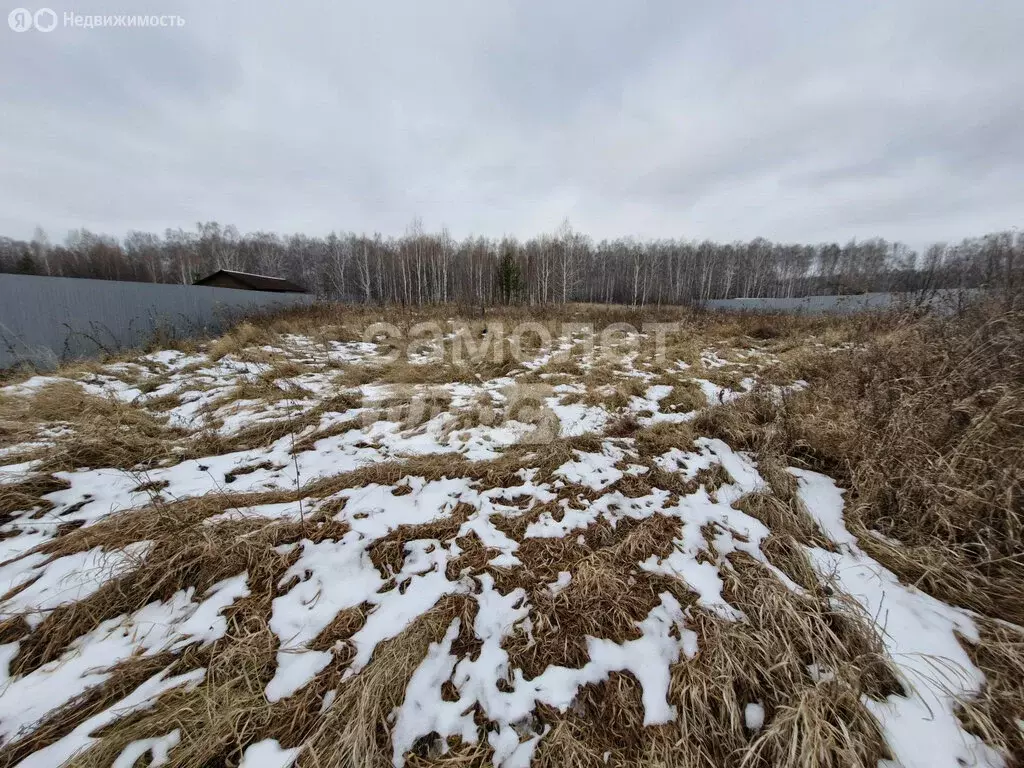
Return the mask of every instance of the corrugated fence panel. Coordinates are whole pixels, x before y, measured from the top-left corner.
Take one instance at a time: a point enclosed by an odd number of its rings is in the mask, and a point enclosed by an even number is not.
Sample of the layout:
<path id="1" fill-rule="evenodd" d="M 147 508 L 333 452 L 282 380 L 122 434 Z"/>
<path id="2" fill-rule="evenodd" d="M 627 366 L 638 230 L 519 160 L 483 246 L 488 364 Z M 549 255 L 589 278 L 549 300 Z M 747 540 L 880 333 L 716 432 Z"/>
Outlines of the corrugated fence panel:
<path id="1" fill-rule="evenodd" d="M 925 307 L 937 312 L 952 313 L 982 293 L 975 289 L 942 289 L 933 291 L 917 293 L 869 293 L 854 295 L 810 296 L 798 298 L 741 298 L 706 301 L 703 306 L 714 310 L 751 311 L 820 314 L 829 313 L 846 314 L 906 307 Z"/>
<path id="2" fill-rule="evenodd" d="M 191 286 L 0 274 L 0 369 L 25 361 L 41 368 L 51 368 L 63 360 L 89 357 L 112 351 L 143 346 L 158 333 L 174 339 L 218 332 L 241 315 L 312 303 L 313 297 L 307 294 L 263 292 L 201 286 Z"/>

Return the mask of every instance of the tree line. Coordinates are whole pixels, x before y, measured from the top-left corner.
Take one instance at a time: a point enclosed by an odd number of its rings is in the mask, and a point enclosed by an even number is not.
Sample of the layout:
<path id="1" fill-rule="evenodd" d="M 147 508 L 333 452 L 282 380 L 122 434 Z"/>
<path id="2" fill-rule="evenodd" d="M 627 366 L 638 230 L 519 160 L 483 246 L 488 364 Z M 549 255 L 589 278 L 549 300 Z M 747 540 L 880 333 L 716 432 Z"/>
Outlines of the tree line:
<path id="1" fill-rule="evenodd" d="M 439 303 L 475 304 L 596 302 L 638 305 L 690 303 L 734 297 L 793 297 L 885 291 L 918 291 L 942 288 L 995 288 L 1018 291 L 1024 282 L 1024 232 L 999 232 L 950 244 L 933 244 L 920 253 L 901 243 L 875 238 L 840 243 L 786 244 L 758 238 L 745 242 L 722 243 L 676 239 L 642 240 L 634 238 L 594 241 L 565 222 L 555 232 L 526 239 L 470 237 L 457 241 L 446 231 L 430 233 L 417 221 L 399 238 L 341 232 L 319 237 L 258 232 L 242 234 L 234 227 L 201 221 L 194 230 L 168 229 L 162 236 L 135 230 L 122 239 L 83 230 L 72 230 L 61 244 L 53 244 L 40 228 L 29 242 L 0 236 L 0 272 L 114 280 L 189 284 L 220 268 L 288 278 L 322 298 L 411 305 Z"/>

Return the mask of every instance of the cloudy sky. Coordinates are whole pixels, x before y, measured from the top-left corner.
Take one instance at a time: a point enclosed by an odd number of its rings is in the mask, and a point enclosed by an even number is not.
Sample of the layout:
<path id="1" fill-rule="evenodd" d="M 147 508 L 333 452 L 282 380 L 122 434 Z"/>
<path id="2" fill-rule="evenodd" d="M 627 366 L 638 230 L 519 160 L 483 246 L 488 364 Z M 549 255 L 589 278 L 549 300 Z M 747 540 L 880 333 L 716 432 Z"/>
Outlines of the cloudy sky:
<path id="1" fill-rule="evenodd" d="M 820 241 L 879 235 L 916 245 L 1024 225 L 1024 4 L 1018 0 L 902 0 L 842 2 L 603 2 L 599 0 L 351 2 L 77 0 L 73 6 L 49 5 L 62 20 L 52 32 L 0 30 L 0 234 L 27 238 L 38 224 L 56 241 L 77 226 L 121 236 L 131 229 L 157 231 L 213 219 L 249 232 L 256 229 L 323 234 L 335 229 L 400 234 L 417 215 L 428 230 L 447 226 L 453 234 L 524 235 L 553 230 L 564 219 L 597 238 L 623 236 Z M 63 26 L 63 14 L 174 13 L 186 20 L 183 28 L 88 29 Z"/>

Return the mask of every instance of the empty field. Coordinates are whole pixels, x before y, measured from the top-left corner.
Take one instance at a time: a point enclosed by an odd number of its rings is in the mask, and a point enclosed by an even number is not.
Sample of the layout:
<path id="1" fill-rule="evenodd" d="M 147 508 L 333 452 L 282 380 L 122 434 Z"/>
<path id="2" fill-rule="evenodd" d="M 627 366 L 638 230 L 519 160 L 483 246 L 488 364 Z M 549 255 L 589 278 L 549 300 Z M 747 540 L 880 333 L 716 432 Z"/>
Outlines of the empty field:
<path id="1" fill-rule="evenodd" d="M 0 394 L 0 766 L 402 766 L 695 766 L 1011 765 L 1024 758 L 1024 688 L 1021 485 L 1024 462 L 1024 322 L 1019 314 L 979 308 L 955 319 L 880 316 L 817 318 L 638 313 L 581 306 L 558 311 L 497 310 L 486 317 L 318 307 L 235 328 L 218 340 L 8 379 Z"/>

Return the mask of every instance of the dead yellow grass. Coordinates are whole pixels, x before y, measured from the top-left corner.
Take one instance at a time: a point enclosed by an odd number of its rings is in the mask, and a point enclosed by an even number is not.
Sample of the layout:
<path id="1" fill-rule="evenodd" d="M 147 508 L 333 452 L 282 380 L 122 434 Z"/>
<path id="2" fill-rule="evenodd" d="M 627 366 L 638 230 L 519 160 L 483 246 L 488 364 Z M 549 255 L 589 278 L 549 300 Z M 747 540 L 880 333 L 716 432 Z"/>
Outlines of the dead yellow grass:
<path id="1" fill-rule="evenodd" d="M 982 697 L 962 702 L 961 719 L 971 732 L 1010 755 L 1019 765 L 1024 752 L 1024 734 L 1020 727 L 1020 715 L 1024 710 L 1024 687 L 1021 683 L 1024 678 L 1024 630 L 1017 626 L 983 619 L 979 622 L 980 643 L 967 648 L 973 662 L 986 673 L 986 682 Z"/>
<path id="2" fill-rule="evenodd" d="M 275 340 L 276 333 L 262 323 L 258 326 L 246 321 L 235 327 L 228 333 L 212 342 L 207 348 L 207 353 L 210 359 L 216 361 L 229 354 L 236 354 L 246 348 L 260 344 L 272 344 Z"/>
<path id="3" fill-rule="evenodd" d="M 327 768 L 346 766 L 387 766 L 391 764 L 391 752 L 387 718 L 404 697 L 405 688 L 415 669 L 425 656 L 430 643 L 439 642 L 454 619 L 460 618 L 463 629 L 471 632 L 472 617 L 468 612 L 472 602 L 462 597 L 447 598 L 412 622 L 399 636 L 381 644 L 367 668 L 340 686 L 336 699 L 321 722 L 306 740 L 307 745 L 300 756 L 300 765 Z"/>
<path id="4" fill-rule="evenodd" d="M 687 450 L 691 448 L 697 433 L 690 423 L 662 423 L 637 430 L 634 434 L 636 448 L 641 458 L 652 458 L 663 454 L 673 448 Z"/>
<path id="5" fill-rule="evenodd" d="M 138 408 L 114 399 L 86 394 L 78 384 L 68 381 L 48 385 L 24 397 L 6 397 L 0 404 L 0 423 L 8 423 L 7 434 L 8 445 L 35 439 L 43 427 L 60 427 L 63 431 L 60 437 L 49 439 L 53 446 L 34 452 L 42 460 L 36 469 L 44 473 L 94 467 L 108 467 L 129 469 L 142 465 L 148 466 L 175 459 L 174 448 L 183 436 L 182 431 L 169 428 L 164 420 Z"/>
<path id="6" fill-rule="evenodd" d="M 695 382 L 689 381 L 673 382 L 673 388 L 669 395 L 659 401 L 662 410 L 666 412 L 685 413 L 698 410 L 707 404 L 706 396 L 701 388 Z"/>
<path id="7" fill-rule="evenodd" d="M 779 400 L 760 394 L 702 412 L 693 427 L 774 462 L 779 458 L 828 473 L 849 487 L 845 520 L 866 551 L 908 582 L 943 600 L 1016 625 L 1024 623 L 1024 561 L 1019 557 L 1024 545 L 1024 369 L 1024 314 L 980 306 L 957 318 L 911 318 L 867 340 L 841 358 L 824 349 L 800 352 L 799 364 L 813 384 L 810 389 Z M 1023 744 L 1005 728 L 1006 716 L 1024 717 L 1018 642 L 1010 635 L 992 643 L 992 649 L 972 649 L 980 668 L 993 683 L 965 709 L 964 719 L 992 744 L 1000 745 L 1018 760 L 1024 760 Z M 773 505 L 760 503 L 751 514 L 771 517 L 773 526 L 779 524 Z M 790 531 L 799 540 L 807 530 Z"/>
<path id="8" fill-rule="evenodd" d="M 367 603 L 340 613 L 309 647 L 334 652 L 333 662 L 296 695 L 271 705 L 263 693 L 275 670 L 278 639 L 268 626 L 272 601 L 288 588 L 279 581 L 295 557 L 275 546 L 342 537 L 348 527 L 330 519 L 341 505 L 337 492 L 374 483 L 403 487 L 404 478 L 469 477 L 478 489 L 517 485 L 522 466 L 535 467 L 541 483 L 578 451 L 601 452 L 604 437 L 613 436 L 648 473 L 626 476 L 610 489 L 635 498 L 660 489 L 682 497 L 702 485 L 712 493 L 730 479 L 719 466 L 688 482 L 652 462 L 671 448 L 691 449 L 696 435 L 712 435 L 755 455 L 770 488 L 736 503 L 772 530 L 763 548 L 771 562 L 806 590 L 796 594 L 760 563 L 734 554 L 722 569 L 726 599 L 746 617 L 733 623 L 698 607 L 684 583 L 640 570 L 638 562 L 668 555 L 682 523 L 662 515 L 612 526 L 603 520 L 566 539 L 523 538 L 526 526 L 544 512 L 560 518 L 563 500 L 583 508 L 601 493 L 567 484 L 557 501 L 491 522 L 518 541 L 521 567 L 502 569 L 487 564 L 494 555 L 475 534 L 457 537 L 462 523 L 476 510 L 465 503 L 431 524 L 400 527 L 373 543 L 369 556 L 385 579 L 402 569 L 409 540 L 457 541 L 463 555 L 448 566 L 449 579 L 491 577 L 501 592 L 524 588 L 531 605 L 532 633 L 515 632 L 504 641 L 513 665 L 531 679 L 553 663 L 577 668 L 587 662 L 586 635 L 624 641 L 638 637 L 636 626 L 668 591 L 688 610 L 699 652 L 673 666 L 668 699 L 679 715 L 671 724 L 644 728 L 640 684 L 627 672 L 583 688 L 565 713 L 540 705 L 531 717 L 533 730 L 550 729 L 535 754 L 535 766 L 731 766 L 750 767 L 873 766 L 888 756 L 879 729 L 862 702 L 900 691 L 870 620 L 819 580 L 802 546 L 831 547 L 797 498 L 789 463 L 826 471 L 849 485 L 847 519 L 866 549 L 905 579 L 941 598 L 982 611 L 983 644 L 969 650 L 989 679 L 982 696 L 963 703 L 962 720 L 975 732 L 1019 761 L 1024 758 L 1017 718 L 1024 718 L 1022 635 L 997 619 L 1021 622 L 1022 478 L 1022 324 L 1019 315 L 987 315 L 944 325 L 929 321 L 695 315 L 681 310 L 634 311 L 573 306 L 556 309 L 509 308 L 474 323 L 534 320 L 556 327 L 562 322 L 678 321 L 667 359 L 699 364 L 701 350 L 714 347 L 773 350 L 783 362 L 765 374 L 770 383 L 790 383 L 797 373 L 813 382 L 811 390 L 780 399 L 764 388 L 727 406 L 708 405 L 695 383 L 642 354 L 635 363 L 674 388 L 661 407 L 671 412 L 701 411 L 693 422 L 642 427 L 633 413 L 617 417 L 602 436 L 589 435 L 514 446 L 494 461 L 470 462 L 460 455 L 431 455 L 373 465 L 284 491 L 261 494 L 220 493 L 168 504 L 154 493 L 151 504 L 60 535 L 39 549 L 53 556 L 150 540 L 149 554 L 89 597 L 57 609 L 33 630 L 19 617 L 0 623 L 0 638 L 21 643 L 10 671 L 23 674 L 59 657 L 80 637 L 103 622 L 190 587 L 200 594 L 218 581 L 247 570 L 251 594 L 227 610 L 228 634 L 211 647 L 123 661 L 108 680 L 46 718 L 39 728 L 0 749 L 0 768 L 14 764 L 115 702 L 152 674 L 206 668 L 203 685 L 165 694 L 154 708 L 112 722 L 72 764 L 88 768 L 110 765 L 130 741 L 181 729 L 182 741 L 170 754 L 173 766 L 237 764 L 246 745 L 267 737 L 301 749 L 300 766 L 390 766 L 390 716 L 427 649 L 459 618 L 458 652 L 471 657 L 479 642 L 472 631 L 475 602 L 470 596 L 446 597 L 377 650 L 360 674 L 342 679 L 354 651 L 350 639 L 374 608 Z M 505 357 L 474 368 L 444 361 L 340 367 L 337 395 L 292 418 L 254 425 L 233 438 L 176 433 L 148 410 L 87 396 L 74 384 L 43 389 L 31 399 L 0 399 L 0 443 L 23 442 L 38 426 L 63 422 L 70 426 L 31 481 L 3 487 L 0 517 L 41 505 L 41 495 L 63 486 L 49 473 L 84 466 L 134 467 L 262 445 L 295 433 L 295 451 L 311 450 L 316 441 L 360 426 L 358 419 L 319 428 L 322 416 L 361 406 L 354 387 L 374 381 L 408 385 L 390 401 L 372 404 L 381 419 L 393 410 L 408 429 L 424 423 L 418 414 L 450 410 L 450 398 L 433 386 L 513 373 L 518 365 Z M 226 396 L 220 405 L 249 397 L 268 401 L 301 395 L 286 383 L 308 368 L 255 347 L 280 344 L 282 333 L 304 333 L 320 340 L 353 339 L 370 320 L 395 319 L 378 308 L 318 308 L 285 314 L 260 327 L 245 323 L 210 345 L 209 354 L 269 363 L 273 370 Z M 615 375 L 616 364 L 602 363 L 581 377 L 577 362 L 557 361 L 541 370 L 583 383 L 582 401 L 621 410 L 651 383 Z M 406 757 L 408 765 L 484 766 L 491 761 L 487 719 L 477 710 L 478 744 L 423 737 Z M 251 520 L 203 524 L 211 516 L 228 509 L 312 497 L 327 501 L 300 523 Z M 457 414 L 452 431 L 532 412 L 539 429 L 545 416 L 532 400 L 519 407 L 480 403 Z M 763 730 L 745 727 L 744 706 L 755 701 L 767 710 Z M 745 367 L 694 372 L 732 385 Z M 809 339 L 832 345 L 853 340 L 861 347 L 838 358 Z M 402 315 L 403 325 L 447 316 L 431 308 Z M 564 570 L 573 574 L 569 585 L 555 595 L 547 586 Z M 828 681 L 811 677 L 809 663 L 834 672 Z M 879 529 L 902 546 L 866 534 Z"/>
<path id="9" fill-rule="evenodd" d="M 745 622 L 726 622 L 707 614 L 695 613 L 699 652 L 695 659 L 675 666 L 671 691 L 686 713 L 678 719 L 678 739 L 692 746 L 692 765 L 713 764 L 808 766 L 872 766 L 887 753 L 876 723 L 860 701 L 863 695 L 881 698 L 900 689 L 887 665 L 881 643 L 865 617 L 849 606 L 839 607 L 828 596 L 796 595 L 761 567 L 743 558 L 733 560 L 734 569 L 726 574 L 726 597 L 747 616 Z M 744 727 L 743 708 L 749 702 L 760 702 L 766 711 L 766 728 L 755 735 Z M 814 681 L 806 671 L 809 662 L 836 672 L 833 681 Z"/>
<path id="10" fill-rule="evenodd" d="M 1024 493 L 1024 318 L 1019 313 L 968 316 L 954 322 L 925 318 L 867 344 L 848 364 L 829 366 L 828 373 L 808 390 L 779 401 L 761 394 L 703 412 L 693 424 L 697 430 L 722 437 L 732 445 L 766 455 L 784 455 L 794 461 L 828 473 L 851 485 L 847 518 L 851 526 L 879 531 L 900 545 L 872 536 L 861 536 L 862 546 L 897 573 L 940 598 L 1021 624 L 1024 564 L 1018 556 L 1024 545 L 1024 514 L 1019 503 Z"/>

